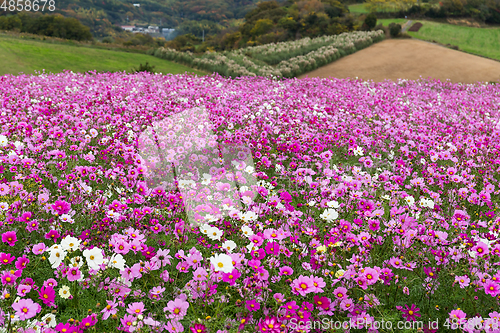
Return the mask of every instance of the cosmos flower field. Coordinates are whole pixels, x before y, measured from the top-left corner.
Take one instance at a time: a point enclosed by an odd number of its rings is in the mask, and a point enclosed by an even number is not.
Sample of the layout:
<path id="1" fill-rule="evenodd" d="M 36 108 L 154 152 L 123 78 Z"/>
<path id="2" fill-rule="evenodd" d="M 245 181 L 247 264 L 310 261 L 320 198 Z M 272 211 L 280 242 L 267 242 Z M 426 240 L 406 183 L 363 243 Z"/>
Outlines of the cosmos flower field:
<path id="1" fill-rule="evenodd" d="M 500 220 L 499 216 L 500 144 L 500 88 L 494 85 L 465 85 L 426 80 L 377 83 L 346 79 L 277 79 L 260 77 L 233 79 L 211 76 L 128 74 L 65 74 L 0 77 L 0 238 L 0 332 L 181 332 L 204 333 L 256 332 L 373 332 L 398 331 L 417 332 L 414 328 L 396 329 L 398 324 L 424 322 L 423 332 L 500 332 Z M 357 323 L 346 328 L 333 323 Z M 439 328 L 426 323 L 439 321 Z"/>

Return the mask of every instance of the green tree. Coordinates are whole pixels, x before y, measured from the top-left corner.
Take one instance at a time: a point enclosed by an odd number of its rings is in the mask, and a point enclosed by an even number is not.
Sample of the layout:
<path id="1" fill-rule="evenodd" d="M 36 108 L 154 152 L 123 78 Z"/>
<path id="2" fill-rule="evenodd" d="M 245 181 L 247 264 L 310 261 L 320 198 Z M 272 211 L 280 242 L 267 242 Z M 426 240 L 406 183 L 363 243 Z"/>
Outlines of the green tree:
<path id="1" fill-rule="evenodd" d="M 259 19 L 261 20 L 257 20 L 257 21 L 252 29 L 251 28 L 250 34 L 254 36 L 259 36 L 265 34 L 271 30 L 274 26 L 274 24 L 272 20 L 268 19 Z"/>
<path id="2" fill-rule="evenodd" d="M 370 30 L 374 28 L 375 27 L 377 22 L 377 18 L 375 14 L 376 13 L 369 13 L 365 19 L 364 23 L 368 26 Z"/>

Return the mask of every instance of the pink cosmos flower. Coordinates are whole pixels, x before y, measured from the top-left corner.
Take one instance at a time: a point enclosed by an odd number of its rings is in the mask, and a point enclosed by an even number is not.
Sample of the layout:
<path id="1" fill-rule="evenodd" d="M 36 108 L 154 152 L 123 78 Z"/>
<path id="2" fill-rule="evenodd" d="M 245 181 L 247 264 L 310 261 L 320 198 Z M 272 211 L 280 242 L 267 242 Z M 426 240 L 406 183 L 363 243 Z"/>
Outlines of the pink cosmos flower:
<path id="1" fill-rule="evenodd" d="M 116 253 L 124 255 L 128 253 L 130 249 L 130 247 L 129 243 L 123 240 L 119 240 L 119 241 L 115 243 L 113 248 Z"/>
<path id="2" fill-rule="evenodd" d="M 8 265 L 8 264 L 12 263 L 12 262 L 16 257 L 11 255 L 10 253 L 2 253 L 4 252 L 0 253 L 0 263 L 4 265 Z"/>
<path id="3" fill-rule="evenodd" d="M 10 273 L 10 271 L 7 271 L 2 274 L 1 279 L 3 285 L 13 285 L 18 276 L 15 275 Z"/>
<path id="4" fill-rule="evenodd" d="M 340 304 L 340 308 L 345 311 L 349 311 L 353 306 L 353 301 L 348 298 L 346 298 L 342 300 Z"/>
<path id="5" fill-rule="evenodd" d="M 321 297 L 317 295 L 316 294 L 313 298 L 316 305 L 324 310 L 328 310 L 330 306 L 331 302 L 329 298 L 325 297 Z"/>
<path id="6" fill-rule="evenodd" d="M 33 317 L 42 310 L 39 304 L 35 303 L 30 299 L 22 299 L 18 301 L 20 302 L 14 303 L 12 304 L 12 308 L 16 311 L 15 315 L 17 315 L 21 321 L 32 318 Z"/>
<path id="7" fill-rule="evenodd" d="M 449 316 L 453 323 L 454 320 L 458 325 L 460 325 L 466 322 L 465 317 L 466 319 L 466 313 L 459 309 L 455 310 L 452 310 L 449 314 Z"/>
<path id="8" fill-rule="evenodd" d="M 256 311 L 260 309 L 260 303 L 259 303 L 254 300 L 247 300 L 246 303 L 246 308 L 250 311 Z"/>
<path id="9" fill-rule="evenodd" d="M 131 332 L 135 330 L 135 326 L 134 328 L 133 323 L 136 319 L 134 316 L 130 315 L 125 315 L 124 318 L 122 318 L 120 319 L 121 323 L 125 328 L 125 329 L 127 332 Z"/>
<path id="10" fill-rule="evenodd" d="M 29 262 L 28 256 L 24 255 L 23 256 L 17 259 L 15 265 L 16 268 L 20 270 L 23 270 Z"/>
<path id="11" fill-rule="evenodd" d="M 231 286 L 235 285 L 236 281 L 240 276 L 241 278 L 241 274 L 238 270 L 234 269 L 233 270 L 231 273 L 224 273 L 222 274 L 223 280 L 224 282 L 228 282 Z"/>
<path id="12" fill-rule="evenodd" d="M 324 288 L 326 285 L 322 277 L 310 276 L 312 277 L 310 277 L 313 289 L 313 291 L 311 292 L 317 293 L 321 293 L 325 290 L 321 289 Z"/>
<path id="13" fill-rule="evenodd" d="M 15 231 L 9 231 L 2 234 L 2 242 L 6 243 L 10 246 L 14 246 L 17 240 L 17 236 Z"/>
<path id="14" fill-rule="evenodd" d="M 479 242 L 470 250 L 477 252 L 475 253 L 479 256 L 483 256 L 488 254 L 489 252 L 488 247 L 485 243 L 481 242 Z"/>
<path id="15" fill-rule="evenodd" d="M 106 300 L 107 304 L 101 312 L 102 313 L 103 313 L 102 319 L 105 320 L 106 320 L 112 315 L 116 314 L 118 310 L 117 308 L 118 304 L 114 301 Z"/>
<path id="16" fill-rule="evenodd" d="M 78 267 L 70 267 L 66 274 L 68 281 L 74 281 L 79 280 L 82 276 L 80 271 Z"/>
<path id="17" fill-rule="evenodd" d="M 295 294 L 299 294 L 302 296 L 304 296 L 309 293 L 316 289 L 315 288 L 311 279 L 311 278 L 306 276 L 300 275 L 299 278 L 295 279 L 291 284 L 292 292 Z"/>
<path id="18" fill-rule="evenodd" d="M 166 317 L 172 319 L 181 320 L 187 313 L 187 309 L 189 308 L 189 304 L 186 300 L 184 296 L 183 298 L 177 298 L 173 301 L 169 301 L 167 305 L 168 306 L 164 308 L 164 312 L 170 311 L 169 312 L 171 313 Z"/>
<path id="19" fill-rule="evenodd" d="M 455 281 L 453 282 L 458 282 L 459 284 L 462 289 L 468 286 L 469 286 L 470 280 L 466 275 L 462 275 L 464 276 L 455 276 Z"/>
<path id="20" fill-rule="evenodd" d="M 97 316 L 94 312 L 93 314 L 82 319 L 81 323 L 79 326 L 80 329 L 85 330 L 97 324 Z"/>
<path id="21" fill-rule="evenodd" d="M 291 267 L 287 266 L 284 266 L 280 268 L 280 270 L 279 274 L 282 276 L 291 276 L 293 273 L 293 269 Z"/>
<path id="22" fill-rule="evenodd" d="M 483 286 L 486 294 L 488 294 L 494 297 L 495 297 L 500 294 L 500 286 L 498 282 L 495 282 L 491 280 L 488 280 Z"/>
<path id="23" fill-rule="evenodd" d="M 363 274 L 363 276 L 367 282 L 368 285 L 372 285 L 376 283 L 377 282 L 379 278 L 379 274 L 375 269 L 371 268 L 365 268 Z"/>
<path id="24" fill-rule="evenodd" d="M 129 304 L 129 305 L 126 311 L 130 314 L 136 316 L 141 315 L 145 309 L 143 302 L 136 302 Z"/>
<path id="25" fill-rule="evenodd" d="M 30 292 L 32 288 L 31 285 L 21 284 L 17 286 L 17 295 L 21 297 L 27 296 L 25 295 Z"/>
<path id="26" fill-rule="evenodd" d="M 52 306 L 54 305 L 55 295 L 55 289 L 49 286 L 49 287 L 42 286 L 39 291 L 39 299 L 41 299 L 44 304 L 48 306 Z"/>
<path id="27" fill-rule="evenodd" d="M 55 329 L 57 332 L 74 333 L 76 330 L 76 328 L 69 323 L 58 323 L 55 328 Z"/>
<path id="28" fill-rule="evenodd" d="M 161 299 L 162 295 L 162 294 L 165 290 L 165 288 L 158 286 L 156 286 L 151 289 L 149 293 L 149 297 L 154 300 L 158 300 Z"/>
<path id="29" fill-rule="evenodd" d="M 67 213 L 70 211 L 71 207 L 71 206 L 68 202 L 61 200 L 56 200 L 54 204 L 50 207 L 59 215 L 62 215 Z"/>
<path id="30" fill-rule="evenodd" d="M 170 265 L 170 259 L 172 259 L 173 258 L 169 255 L 170 251 L 171 250 L 165 249 L 167 250 L 162 249 L 161 248 L 151 260 L 151 262 L 157 262 L 161 263 L 161 267 L 162 266 Z"/>
<path id="31" fill-rule="evenodd" d="M 202 281 L 207 279 L 208 273 L 203 267 L 198 267 L 193 273 L 193 279 L 197 281 Z"/>
<path id="32" fill-rule="evenodd" d="M 194 333 L 207 333 L 205 325 L 201 324 L 195 324 L 195 325 L 190 327 L 191 332 Z"/>
<path id="33" fill-rule="evenodd" d="M 52 278 L 50 278 L 45 281 L 44 280 L 43 286 L 46 287 L 53 287 L 53 288 L 57 287 L 58 284 L 56 280 Z"/>
<path id="34" fill-rule="evenodd" d="M 265 247 L 267 254 L 271 255 L 275 255 L 275 256 L 279 255 L 279 251 L 280 247 L 278 243 L 276 242 L 268 242 Z"/>
<path id="35" fill-rule="evenodd" d="M 36 255 L 44 253 L 47 248 L 47 246 L 43 243 L 39 243 L 35 245 L 34 245 L 32 250 L 31 251 L 32 253 Z"/>
<path id="36" fill-rule="evenodd" d="M 276 317 L 271 317 L 271 318 L 266 316 L 266 318 L 260 321 L 258 325 L 259 331 L 259 332 L 266 333 L 280 333 L 281 331 L 281 324 Z"/>
<path id="37" fill-rule="evenodd" d="M 416 317 L 421 317 L 421 315 L 417 312 L 421 310 L 414 305 L 416 304 L 412 304 L 411 307 L 407 307 L 409 306 L 405 304 L 405 305 L 404 309 L 402 306 L 396 306 L 396 308 L 401 311 L 402 311 L 402 316 L 408 321 L 416 321 Z"/>
<path id="38" fill-rule="evenodd" d="M 179 321 L 175 320 L 171 320 L 165 325 L 165 329 L 170 333 L 176 333 L 185 331 L 183 326 Z"/>
<path id="39" fill-rule="evenodd" d="M 343 287 L 337 287 L 333 292 L 334 295 L 339 299 L 343 299 L 347 298 L 347 289 Z"/>

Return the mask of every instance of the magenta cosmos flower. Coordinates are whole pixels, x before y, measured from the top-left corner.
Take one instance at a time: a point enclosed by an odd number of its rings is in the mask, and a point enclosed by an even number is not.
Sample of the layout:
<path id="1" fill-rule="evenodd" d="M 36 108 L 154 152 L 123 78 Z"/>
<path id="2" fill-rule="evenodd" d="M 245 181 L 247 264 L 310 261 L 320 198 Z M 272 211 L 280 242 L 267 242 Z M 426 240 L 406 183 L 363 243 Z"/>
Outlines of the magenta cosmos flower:
<path id="1" fill-rule="evenodd" d="M 207 333 L 205 325 L 201 324 L 195 324 L 195 325 L 190 327 L 191 332 L 194 333 Z"/>
<path id="2" fill-rule="evenodd" d="M 0 253 L 0 264 L 6 265 L 11 264 L 13 260 L 15 260 L 16 257 L 11 255 L 10 253 Z"/>
<path id="3" fill-rule="evenodd" d="M 6 243 L 10 246 L 14 246 L 17 240 L 17 236 L 15 231 L 9 231 L 2 234 L 2 242 Z"/>
<path id="4" fill-rule="evenodd" d="M 401 311 L 402 311 L 402 316 L 408 321 L 416 321 L 416 317 L 421 317 L 421 316 L 418 312 L 421 310 L 418 308 L 416 308 L 415 304 L 412 304 L 410 308 L 405 304 L 405 308 L 404 308 L 401 306 L 396 306 L 397 309 Z"/>
<path id="5" fill-rule="evenodd" d="M 42 286 L 40 289 L 39 294 L 39 299 L 41 299 L 44 304 L 48 306 L 52 306 L 54 304 L 55 296 L 55 292 L 53 288 L 49 286 L 45 287 L 46 286 Z"/>
<path id="6" fill-rule="evenodd" d="M 246 308 L 250 311 L 256 311 L 260 309 L 260 304 L 254 300 L 247 300 L 246 303 Z"/>
<path id="7" fill-rule="evenodd" d="M 41 311 L 41 308 L 39 304 L 35 303 L 30 299 L 22 299 L 18 302 L 13 304 L 12 307 L 16 312 L 15 314 L 18 316 L 21 321 L 34 317 L 37 313 Z"/>
<path id="8" fill-rule="evenodd" d="M 267 317 L 265 319 L 260 321 L 258 325 L 259 331 L 259 332 L 268 333 L 281 333 L 280 329 L 281 323 L 277 320 L 276 316 L 271 318 Z"/>
<path id="9" fill-rule="evenodd" d="M 485 293 L 495 297 L 499 294 L 500 294 L 500 286 L 498 283 L 491 280 L 488 280 L 484 285 L 484 287 Z"/>

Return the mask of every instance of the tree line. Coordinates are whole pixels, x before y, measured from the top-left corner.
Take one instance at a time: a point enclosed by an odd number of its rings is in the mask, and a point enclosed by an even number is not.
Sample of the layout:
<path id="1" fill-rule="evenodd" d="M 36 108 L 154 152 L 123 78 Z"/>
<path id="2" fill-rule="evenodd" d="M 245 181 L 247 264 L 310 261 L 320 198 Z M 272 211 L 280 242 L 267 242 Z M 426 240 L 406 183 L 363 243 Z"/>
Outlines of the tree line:
<path id="1" fill-rule="evenodd" d="M 81 41 L 92 40 L 93 38 L 89 28 L 78 21 L 77 19 L 64 17 L 60 14 L 22 13 L 6 16 L 0 16 L 0 30 L 15 30 L 15 31 L 54 37 Z"/>

